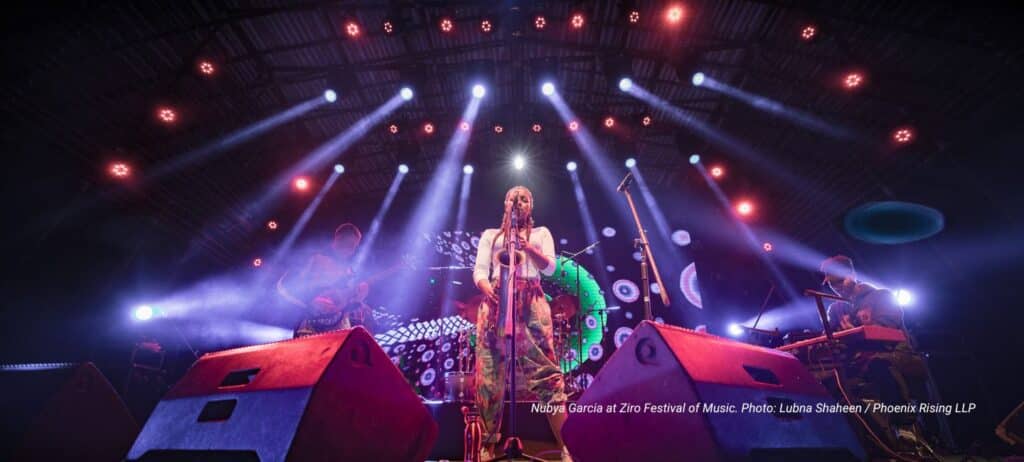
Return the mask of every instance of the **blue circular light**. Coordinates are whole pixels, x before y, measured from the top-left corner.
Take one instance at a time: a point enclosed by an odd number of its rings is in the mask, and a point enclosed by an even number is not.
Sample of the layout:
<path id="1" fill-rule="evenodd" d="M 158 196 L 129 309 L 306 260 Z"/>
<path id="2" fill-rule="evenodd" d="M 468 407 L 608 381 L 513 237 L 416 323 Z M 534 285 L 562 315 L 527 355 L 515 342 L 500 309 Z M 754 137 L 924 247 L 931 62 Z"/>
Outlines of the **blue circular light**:
<path id="1" fill-rule="evenodd" d="M 547 96 L 550 96 L 554 94 L 555 88 L 554 84 L 550 82 L 544 82 L 541 88 L 542 89 L 542 93 Z"/>
<path id="2" fill-rule="evenodd" d="M 334 170 L 337 174 L 341 174 L 344 173 L 345 169 L 343 165 L 339 163 L 334 166 Z"/>
<path id="3" fill-rule="evenodd" d="M 690 164 L 695 165 L 699 163 L 700 161 L 700 155 L 698 154 L 692 154 L 689 158 L 689 160 Z"/>
<path id="4" fill-rule="evenodd" d="M 398 167 L 398 171 L 403 174 L 405 174 L 409 172 L 409 166 L 405 164 L 400 164 Z"/>
<path id="5" fill-rule="evenodd" d="M 705 75 L 701 72 L 696 72 L 692 77 L 692 84 L 695 86 L 700 86 L 704 83 L 705 79 Z"/>
<path id="6" fill-rule="evenodd" d="M 577 170 L 578 166 L 576 162 L 574 161 L 569 161 L 566 165 L 566 167 L 569 172 L 573 172 Z"/>
<path id="7" fill-rule="evenodd" d="M 479 84 L 477 84 L 472 87 L 472 95 L 476 98 L 480 98 L 484 97 L 486 93 L 486 89 L 483 85 Z"/>
<path id="8" fill-rule="evenodd" d="M 407 101 L 412 99 L 414 95 L 413 90 L 408 87 L 404 87 L 400 90 L 400 94 L 403 99 Z"/>
<path id="9" fill-rule="evenodd" d="M 144 321 L 152 319 L 154 314 L 154 310 L 150 306 L 146 305 L 142 305 L 135 308 L 133 314 L 136 319 L 140 321 Z"/>
<path id="10" fill-rule="evenodd" d="M 618 87 L 619 85 L 620 90 L 624 91 L 628 91 L 632 88 L 633 84 L 632 80 L 629 78 L 622 78 L 619 82 Z"/>
<path id="11" fill-rule="evenodd" d="M 625 166 L 628 168 L 632 168 L 636 166 L 636 160 L 633 158 L 627 158 L 625 162 Z"/>
<path id="12" fill-rule="evenodd" d="M 731 336 L 737 337 L 743 334 L 744 330 L 739 324 L 735 323 L 731 323 L 728 327 L 728 331 Z"/>
<path id="13" fill-rule="evenodd" d="M 324 93 L 324 97 L 327 102 L 332 103 L 336 101 L 337 99 L 337 93 L 333 90 L 328 89 Z"/>
<path id="14" fill-rule="evenodd" d="M 470 174 L 474 173 L 474 168 L 472 165 L 468 165 L 468 164 L 463 167 L 463 173 L 466 174 Z"/>

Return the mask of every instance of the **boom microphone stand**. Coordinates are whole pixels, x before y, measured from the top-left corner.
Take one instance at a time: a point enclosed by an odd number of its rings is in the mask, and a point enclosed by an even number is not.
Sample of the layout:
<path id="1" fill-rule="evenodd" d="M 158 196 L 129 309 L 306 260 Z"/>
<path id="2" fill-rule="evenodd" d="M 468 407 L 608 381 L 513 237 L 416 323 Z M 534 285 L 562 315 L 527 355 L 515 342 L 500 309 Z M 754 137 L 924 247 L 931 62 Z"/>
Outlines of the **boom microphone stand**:
<path id="1" fill-rule="evenodd" d="M 653 319 L 650 294 L 650 285 L 648 271 L 648 266 L 652 269 L 659 288 L 659 293 L 664 306 L 670 306 L 670 300 L 653 255 L 651 251 L 647 235 L 638 215 L 637 210 L 629 189 L 633 179 L 632 171 L 625 176 L 616 190 L 624 193 L 633 216 L 638 232 L 639 238 L 635 240 L 635 246 L 639 248 L 641 253 L 641 273 L 643 285 L 644 303 L 644 319 L 649 321 Z"/>

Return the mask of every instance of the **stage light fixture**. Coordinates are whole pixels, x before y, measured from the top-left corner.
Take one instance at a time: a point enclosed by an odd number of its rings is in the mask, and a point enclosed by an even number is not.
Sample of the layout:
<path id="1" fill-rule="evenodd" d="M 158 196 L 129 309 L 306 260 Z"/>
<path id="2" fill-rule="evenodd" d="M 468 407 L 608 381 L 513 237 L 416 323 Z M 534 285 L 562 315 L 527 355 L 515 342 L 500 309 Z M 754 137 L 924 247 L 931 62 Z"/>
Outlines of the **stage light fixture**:
<path id="1" fill-rule="evenodd" d="M 516 170 L 523 170 L 525 166 L 525 158 L 521 155 L 517 154 L 516 156 L 515 154 L 513 161 L 513 165 Z"/>
<path id="2" fill-rule="evenodd" d="M 673 5 L 668 8 L 665 13 L 665 18 L 668 23 L 674 25 L 679 23 L 683 20 L 684 16 L 684 10 L 682 6 L 678 5 Z"/>
<path id="3" fill-rule="evenodd" d="M 740 325 L 736 323 L 730 323 L 728 327 L 728 334 L 734 337 L 738 337 L 742 335 L 744 331 Z"/>
<path id="4" fill-rule="evenodd" d="M 500 125 L 495 125 L 494 128 L 495 133 L 500 134 L 503 132 L 503 127 Z"/>
<path id="5" fill-rule="evenodd" d="M 646 127 L 646 126 L 650 126 L 652 123 L 652 118 L 649 116 L 644 116 L 641 121 L 642 125 Z"/>
<path id="6" fill-rule="evenodd" d="M 483 33 L 489 33 L 493 30 L 493 25 L 491 21 L 487 19 L 483 19 L 480 24 L 480 28 Z"/>
<path id="7" fill-rule="evenodd" d="M 262 266 L 263 264 L 263 262 L 261 258 L 255 258 L 252 262 L 252 266 L 256 268 L 258 268 Z"/>
<path id="8" fill-rule="evenodd" d="M 691 165 L 695 165 L 699 163 L 700 161 L 700 155 L 698 154 L 692 154 L 689 158 L 689 162 Z"/>
<path id="9" fill-rule="evenodd" d="M 913 294 L 909 291 L 905 289 L 899 289 L 895 291 L 896 303 L 900 306 L 908 306 L 912 304 L 914 300 Z"/>
<path id="10" fill-rule="evenodd" d="M 398 170 L 400 174 L 405 174 L 409 172 L 409 167 L 408 165 L 403 163 L 398 166 Z"/>
<path id="11" fill-rule="evenodd" d="M 358 37 L 361 32 L 359 24 L 354 21 L 348 21 L 345 25 L 345 30 L 347 35 L 353 38 Z"/>
<path id="12" fill-rule="evenodd" d="M 801 34 L 801 38 L 805 41 L 809 41 L 813 39 L 817 34 L 817 30 L 815 26 L 811 25 L 807 25 L 802 29 Z"/>
<path id="13" fill-rule="evenodd" d="M 737 213 L 742 216 L 749 216 L 753 213 L 754 209 L 753 204 L 749 201 L 744 200 L 739 202 L 735 207 Z"/>
<path id="14" fill-rule="evenodd" d="M 391 134 L 396 134 L 399 132 L 399 128 L 396 124 L 393 124 L 389 125 L 388 129 Z"/>
<path id="15" fill-rule="evenodd" d="M 543 15 L 539 15 L 534 17 L 534 28 L 537 30 L 542 30 L 545 28 L 546 24 L 546 19 Z"/>
<path id="16" fill-rule="evenodd" d="M 621 91 L 627 92 L 632 88 L 633 84 L 632 80 L 629 78 L 623 78 L 619 80 L 618 87 L 619 87 Z"/>
<path id="17" fill-rule="evenodd" d="M 474 166 L 468 164 L 463 166 L 463 173 L 468 175 L 474 173 Z"/>
<path id="18" fill-rule="evenodd" d="M 576 131 L 579 129 L 579 125 L 578 121 L 574 120 L 569 123 L 568 127 L 570 131 Z"/>
<path id="19" fill-rule="evenodd" d="M 914 133 L 912 129 L 908 127 L 904 127 L 898 129 L 894 131 L 892 137 L 895 142 L 899 144 L 907 144 L 911 142 L 914 137 Z"/>
<path id="20" fill-rule="evenodd" d="M 440 30 L 445 33 L 449 33 L 453 30 L 454 26 L 453 21 L 449 18 L 443 18 L 439 24 Z"/>
<path id="21" fill-rule="evenodd" d="M 301 191 L 303 192 L 308 190 L 310 186 L 309 180 L 305 177 L 297 177 L 293 182 L 293 186 L 297 191 Z"/>
<path id="22" fill-rule="evenodd" d="M 404 87 L 400 90 L 400 94 L 403 99 L 407 101 L 412 99 L 414 95 L 414 94 L 413 90 L 409 87 Z"/>
<path id="23" fill-rule="evenodd" d="M 541 87 L 542 93 L 547 96 L 550 96 L 554 94 L 555 88 L 554 84 L 551 82 L 544 82 Z"/>
<path id="24" fill-rule="evenodd" d="M 337 99 L 337 93 L 333 90 L 329 89 L 324 92 L 324 98 L 327 102 L 332 103 L 336 101 Z"/>
<path id="25" fill-rule="evenodd" d="M 177 119 L 177 113 L 173 109 L 166 107 L 158 108 L 157 115 L 160 121 L 166 124 L 174 123 Z"/>
<path id="26" fill-rule="evenodd" d="M 116 162 L 111 164 L 108 170 L 111 175 L 116 178 L 120 179 L 127 178 L 131 173 L 131 169 L 129 165 L 125 163 L 121 162 Z"/>
<path id="27" fill-rule="evenodd" d="M 569 172 L 573 172 L 577 170 L 578 166 L 576 162 L 574 161 L 570 161 L 566 164 L 566 168 Z"/>
<path id="28" fill-rule="evenodd" d="M 765 252 L 771 252 L 773 251 L 773 247 L 772 243 L 768 242 L 764 242 L 762 246 Z"/>
<path id="29" fill-rule="evenodd" d="M 851 90 L 860 87 L 864 82 L 864 75 L 858 72 L 850 72 L 844 76 L 843 83 L 844 87 Z"/>
<path id="30" fill-rule="evenodd" d="M 199 72 L 205 75 L 210 75 L 214 74 L 215 70 L 214 66 L 211 62 L 207 61 L 200 61 L 198 65 Z"/>
<path id="31" fill-rule="evenodd" d="M 470 129 L 470 125 L 468 122 L 464 121 L 462 123 L 461 121 L 459 128 L 463 131 L 469 131 Z"/>
<path id="32" fill-rule="evenodd" d="M 486 93 L 486 88 L 481 84 L 475 84 L 472 88 L 472 96 L 479 99 L 484 97 Z"/>
<path id="33" fill-rule="evenodd" d="M 154 314 L 154 310 L 151 306 L 147 305 L 140 305 L 133 310 L 133 316 L 136 320 L 141 321 L 147 321 L 153 318 Z"/>
<path id="34" fill-rule="evenodd" d="M 345 170 L 345 167 L 341 164 L 339 163 L 334 165 L 334 171 L 338 174 L 343 174 Z"/>
<path id="35" fill-rule="evenodd" d="M 710 173 L 712 177 L 717 179 L 722 177 L 725 173 L 723 168 L 720 166 L 714 166 L 710 169 Z"/>
<path id="36" fill-rule="evenodd" d="M 390 21 L 385 21 L 383 24 L 383 29 L 386 34 L 390 35 L 394 33 L 394 24 Z"/>
<path id="37" fill-rule="evenodd" d="M 426 123 L 425 123 L 423 127 L 423 131 L 428 135 L 433 133 L 435 129 L 434 125 L 432 123 L 428 122 Z"/>
<path id="38" fill-rule="evenodd" d="M 534 133 L 540 133 L 542 130 L 542 125 L 538 123 L 534 123 L 531 128 Z"/>
<path id="39" fill-rule="evenodd" d="M 572 15 L 570 20 L 571 26 L 575 29 L 581 29 L 585 23 L 585 19 L 583 13 L 576 13 Z"/>
<path id="40" fill-rule="evenodd" d="M 629 12 L 628 19 L 631 24 L 635 24 L 639 22 L 640 18 L 640 14 L 638 10 L 634 10 Z"/>
<path id="41" fill-rule="evenodd" d="M 268 221 L 266 227 L 270 230 L 276 230 L 278 227 L 278 223 L 274 220 L 269 220 L 271 221 Z"/>
<path id="42" fill-rule="evenodd" d="M 636 160 L 632 157 L 625 160 L 625 166 L 628 168 L 632 168 L 636 166 Z"/>
<path id="43" fill-rule="evenodd" d="M 615 120 L 613 117 L 609 116 L 604 119 L 604 125 L 608 128 L 612 128 L 615 124 Z"/>
<path id="44" fill-rule="evenodd" d="M 704 83 L 705 79 L 705 74 L 701 72 L 698 72 L 693 74 L 691 81 L 694 86 L 700 86 Z"/>

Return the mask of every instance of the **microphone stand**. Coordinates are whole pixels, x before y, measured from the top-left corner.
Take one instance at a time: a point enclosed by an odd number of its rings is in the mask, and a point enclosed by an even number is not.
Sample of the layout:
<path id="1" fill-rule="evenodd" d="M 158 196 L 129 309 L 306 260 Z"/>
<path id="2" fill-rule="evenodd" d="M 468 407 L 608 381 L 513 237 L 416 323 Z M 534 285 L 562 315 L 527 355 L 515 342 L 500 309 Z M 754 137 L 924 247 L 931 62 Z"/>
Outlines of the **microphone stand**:
<path id="1" fill-rule="evenodd" d="M 576 315 L 576 326 L 580 329 L 578 335 L 576 344 L 573 346 L 577 354 L 576 360 L 581 367 L 583 360 L 583 350 L 582 345 L 583 341 L 582 328 L 583 315 L 582 312 L 582 298 L 580 294 L 580 266 L 576 259 L 582 254 L 594 248 L 600 244 L 601 239 L 574 253 L 563 251 L 562 253 L 564 257 L 575 265 L 576 281 L 576 306 L 577 310 Z M 581 368 L 578 367 L 569 373 L 571 383 L 575 384 L 575 373 Z M 565 358 L 559 357 L 559 365 Z M 572 385 L 571 388 L 577 390 L 576 385 Z"/>
<path id="2" fill-rule="evenodd" d="M 634 240 L 634 246 L 639 248 L 641 253 L 641 273 L 643 285 L 644 303 L 644 319 L 650 322 L 653 318 L 650 293 L 650 285 L 648 271 L 648 264 L 653 272 L 659 288 L 659 293 L 664 306 L 670 306 L 670 300 L 653 255 L 651 251 L 648 238 L 639 216 L 629 188 L 633 178 L 630 171 L 617 188 L 617 192 L 624 192 L 640 237 Z"/>

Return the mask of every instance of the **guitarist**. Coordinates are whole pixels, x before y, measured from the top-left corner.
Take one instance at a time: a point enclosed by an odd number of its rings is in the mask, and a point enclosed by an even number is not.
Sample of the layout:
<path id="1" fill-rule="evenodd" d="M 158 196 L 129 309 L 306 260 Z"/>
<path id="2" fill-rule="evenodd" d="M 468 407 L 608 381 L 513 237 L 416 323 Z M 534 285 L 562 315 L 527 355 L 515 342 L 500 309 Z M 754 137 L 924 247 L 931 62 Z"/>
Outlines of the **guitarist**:
<path id="1" fill-rule="evenodd" d="M 370 288 L 367 282 L 356 282 L 352 264 L 353 257 L 362 237 L 361 231 L 352 223 L 345 223 L 336 228 L 330 252 L 314 254 L 304 269 L 286 285 L 287 271 L 277 283 L 277 291 L 285 300 L 304 309 L 306 314 L 294 332 L 294 337 L 301 337 L 360 325 L 373 332 L 373 320 L 370 307 L 364 303 Z"/>

